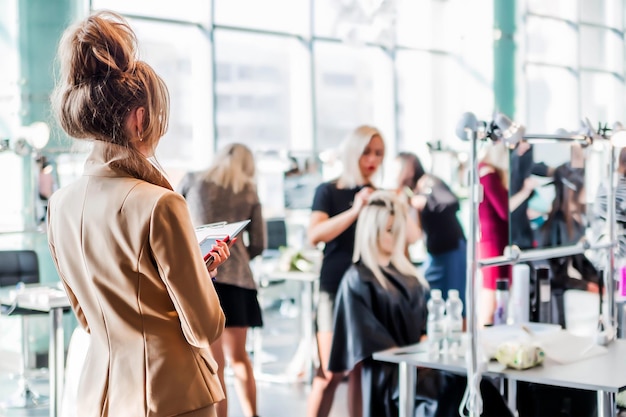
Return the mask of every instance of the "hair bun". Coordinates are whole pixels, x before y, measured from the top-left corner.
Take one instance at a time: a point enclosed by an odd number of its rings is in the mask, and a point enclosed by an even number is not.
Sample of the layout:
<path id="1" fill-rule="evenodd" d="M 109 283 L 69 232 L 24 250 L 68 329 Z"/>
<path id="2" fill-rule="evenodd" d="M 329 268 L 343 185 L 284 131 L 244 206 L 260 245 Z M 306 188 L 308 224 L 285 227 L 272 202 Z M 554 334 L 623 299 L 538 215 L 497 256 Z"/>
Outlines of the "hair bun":
<path id="1" fill-rule="evenodd" d="M 69 57 L 73 75 L 75 84 L 110 78 L 124 78 L 133 73 L 136 65 L 137 45 L 136 36 L 124 18 L 113 12 L 104 11 L 96 13 L 83 21 L 74 33 L 70 41 L 75 44 L 73 57 Z"/>

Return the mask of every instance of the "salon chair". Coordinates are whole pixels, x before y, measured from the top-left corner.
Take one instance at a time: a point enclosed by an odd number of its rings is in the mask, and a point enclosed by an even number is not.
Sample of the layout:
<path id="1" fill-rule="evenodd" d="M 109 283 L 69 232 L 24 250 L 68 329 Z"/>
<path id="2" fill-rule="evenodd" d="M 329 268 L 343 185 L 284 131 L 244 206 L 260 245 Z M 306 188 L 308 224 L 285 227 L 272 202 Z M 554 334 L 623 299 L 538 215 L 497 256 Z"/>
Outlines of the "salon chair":
<path id="1" fill-rule="evenodd" d="M 17 301 L 12 305 L 1 305 L 0 315 L 20 317 L 21 323 L 21 365 L 19 373 L 16 377 L 20 391 L 14 398 L 0 402 L 0 406 L 7 408 L 34 408 L 48 404 L 48 398 L 37 393 L 30 386 L 26 376 L 29 366 L 30 352 L 28 334 L 28 316 L 36 314 L 46 314 L 41 312 L 17 307 Z M 1 250 L 0 255 L 0 287 L 14 287 L 18 293 L 21 284 L 36 284 L 40 282 L 38 258 L 37 253 L 31 250 Z"/>

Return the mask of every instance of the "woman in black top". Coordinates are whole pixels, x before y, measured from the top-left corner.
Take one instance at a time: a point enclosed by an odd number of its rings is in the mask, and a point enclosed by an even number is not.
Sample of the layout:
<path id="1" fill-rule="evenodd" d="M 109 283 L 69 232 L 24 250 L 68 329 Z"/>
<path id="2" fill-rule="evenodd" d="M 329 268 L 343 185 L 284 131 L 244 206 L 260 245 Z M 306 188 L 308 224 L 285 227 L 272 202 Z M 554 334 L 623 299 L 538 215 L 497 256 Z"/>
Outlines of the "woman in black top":
<path id="1" fill-rule="evenodd" d="M 545 247 L 553 247 L 575 245 L 584 238 L 587 225 L 586 214 L 584 176 L 584 168 L 573 168 L 569 162 L 556 168 L 554 175 L 555 196 L 551 211 L 541 230 L 543 234 L 543 243 Z M 557 317 L 553 317 L 553 321 L 558 322 L 564 329 L 566 324 L 563 293 L 567 290 L 574 289 L 598 293 L 600 277 L 598 271 L 584 253 L 563 257 L 550 259 L 549 264 L 552 272 L 551 291 L 555 301 L 557 310 Z"/>
<path id="2" fill-rule="evenodd" d="M 335 390 L 343 377 L 343 373 L 334 374 L 327 369 L 334 326 L 333 315 L 335 295 L 343 275 L 351 264 L 354 247 L 355 223 L 361 209 L 373 190 L 372 181 L 384 158 L 385 146 L 382 136 L 377 129 L 369 126 L 359 126 L 344 142 L 342 148 L 342 159 L 343 169 L 339 178 L 333 181 L 323 183 L 316 189 L 308 232 L 308 238 L 313 245 L 325 243 L 323 260 L 320 275 L 320 294 L 316 316 L 318 346 L 320 365 L 313 382 L 307 408 L 307 417 L 327 416 L 331 408 Z M 361 416 L 360 372 L 351 372 L 349 377 L 348 402 L 351 416 Z M 411 233 L 417 233 L 415 225 Z"/>
<path id="3" fill-rule="evenodd" d="M 410 200 L 411 206 L 417 210 L 417 220 L 425 236 L 425 241 L 428 258 L 426 264 L 425 276 L 431 288 L 440 289 L 445 296 L 449 289 L 457 289 L 465 307 L 466 269 L 466 241 L 462 227 L 457 217 L 457 213 L 460 207 L 458 199 L 446 184 L 439 178 L 430 174 L 426 174 L 418 157 L 414 154 L 402 151 L 397 157 L 401 165 L 401 169 L 398 182 L 400 187 L 407 187 L 415 194 Z"/>

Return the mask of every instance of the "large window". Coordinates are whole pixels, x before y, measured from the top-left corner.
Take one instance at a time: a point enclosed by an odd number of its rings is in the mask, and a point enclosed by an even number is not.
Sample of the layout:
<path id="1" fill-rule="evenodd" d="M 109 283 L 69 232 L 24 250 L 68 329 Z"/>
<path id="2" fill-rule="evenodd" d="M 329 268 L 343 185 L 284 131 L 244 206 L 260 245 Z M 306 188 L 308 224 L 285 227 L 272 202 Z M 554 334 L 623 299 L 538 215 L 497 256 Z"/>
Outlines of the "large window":
<path id="1" fill-rule="evenodd" d="M 22 189 L 22 159 L 10 151 L 4 149 L 6 145 L 12 145 L 12 136 L 19 124 L 20 95 L 19 88 L 19 68 L 17 30 L 16 24 L 17 18 L 17 5 L 10 2 L 0 2 L 0 27 L 4 28 L 3 36 L 0 36 L 0 56 L 2 56 L 2 65 L 0 65 L 0 142 L 0 185 L 0 196 L 2 196 L 2 204 L 0 204 L 0 232 L 20 229 L 24 223 L 22 213 L 23 204 Z"/>
<path id="2" fill-rule="evenodd" d="M 553 1 L 527 0 L 524 20 L 525 42 L 524 67 L 526 122 L 528 129 L 536 133 L 551 133 L 559 127 L 573 132 L 578 129 L 581 121 L 588 118 L 595 127 L 599 123 L 612 124 L 617 121 L 624 123 L 626 116 L 624 106 L 624 30 L 623 26 L 624 4 L 618 0 L 563 0 Z"/>
<path id="3" fill-rule="evenodd" d="M 526 123 L 529 133 L 554 133 L 558 129 L 573 130 L 578 128 L 578 105 L 579 99 L 576 76 L 571 69 L 546 66 L 528 65 L 526 69 L 527 97 L 528 114 Z"/>
<path id="4" fill-rule="evenodd" d="M 175 20 L 183 22 L 198 23 L 206 26 L 210 25 L 211 19 L 211 1 L 205 0 L 146 0 L 140 1 L 118 0 L 91 0 L 91 6 L 93 10 L 102 9 L 113 10 L 124 15 L 137 16 L 167 20 Z M 168 38 L 168 32 L 163 31 L 161 37 Z"/>
<path id="5" fill-rule="evenodd" d="M 217 146 L 221 147 L 232 142 L 244 143 L 254 150 L 262 150 L 291 149 L 300 146 L 310 149 L 312 141 L 310 124 L 310 89 L 309 85 L 310 64 L 306 49 L 301 42 L 293 38 L 216 29 L 215 34 L 216 74 L 216 102 Z"/>
<path id="6" fill-rule="evenodd" d="M 215 24 L 219 26 L 225 26 L 255 29 L 308 36 L 310 35 L 310 0 L 215 0 Z"/>
<path id="7" fill-rule="evenodd" d="M 235 141 L 245 143 L 256 151 L 268 152 L 285 149 L 292 154 L 308 154 L 336 149 L 347 133 L 360 124 L 369 124 L 380 128 L 387 140 L 389 156 L 400 148 L 413 151 L 424 148 L 427 141 L 439 140 L 452 143 L 457 119 L 464 110 L 488 115 L 492 112 L 491 73 L 492 1 L 476 0 L 471 6 L 462 0 L 397 0 L 381 2 L 358 0 L 351 2 L 328 0 L 271 0 L 264 2 L 249 0 L 182 0 L 174 3 L 160 0 L 147 9 L 143 3 L 118 0 L 92 0 L 92 8 L 113 9 L 132 18 L 143 48 L 142 55 L 163 77 L 170 88 L 172 103 L 171 126 L 159 149 L 159 159 L 170 173 L 207 166 L 215 149 Z"/>
<path id="8" fill-rule="evenodd" d="M 371 47 L 352 48 L 341 43 L 317 42 L 314 47 L 317 124 L 317 141 L 318 151 L 336 147 L 350 131 L 363 124 L 373 125 L 380 128 L 388 143 L 393 144 L 395 136 L 393 118 L 394 97 L 393 93 L 392 64 L 388 55 L 381 48 Z"/>
<path id="9" fill-rule="evenodd" d="M 180 169 L 192 169 L 204 166 L 210 161 L 213 152 L 212 137 L 211 50 L 206 31 L 194 25 L 168 23 L 137 20 L 133 19 L 132 24 L 136 31 L 142 48 L 141 57 L 151 65 L 164 80 L 168 87 L 170 96 L 170 118 L 168 131 L 159 144 L 157 157 L 173 174 L 176 180 Z M 168 33 L 165 38 L 162 33 Z"/>

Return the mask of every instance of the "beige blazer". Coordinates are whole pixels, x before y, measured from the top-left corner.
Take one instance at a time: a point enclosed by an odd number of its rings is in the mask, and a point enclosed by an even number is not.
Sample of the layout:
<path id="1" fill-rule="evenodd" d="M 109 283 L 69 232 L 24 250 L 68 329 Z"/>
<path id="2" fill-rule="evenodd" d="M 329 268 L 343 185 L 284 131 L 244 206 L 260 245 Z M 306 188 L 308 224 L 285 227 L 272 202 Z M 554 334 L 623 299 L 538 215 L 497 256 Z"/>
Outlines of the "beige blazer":
<path id="1" fill-rule="evenodd" d="M 79 322 L 90 335 L 90 347 L 81 377 L 78 395 L 77 414 L 82 417 L 101 416 L 122 417 L 191 415 L 196 416 L 214 415 L 213 404 L 224 398 L 209 345 L 220 336 L 224 326 L 224 316 L 210 277 L 205 267 L 185 202 L 182 196 L 166 188 L 114 172 L 104 160 L 101 145 L 96 142 L 92 153 L 86 162 L 84 175 L 76 182 L 56 192 L 50 199 L 48 237 L 52 256 Z"/>

